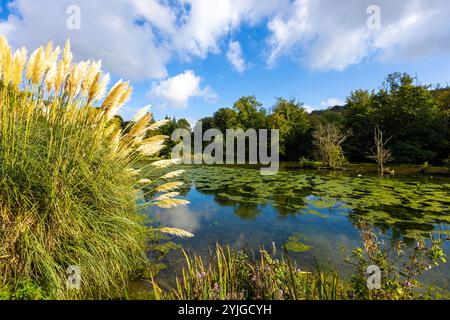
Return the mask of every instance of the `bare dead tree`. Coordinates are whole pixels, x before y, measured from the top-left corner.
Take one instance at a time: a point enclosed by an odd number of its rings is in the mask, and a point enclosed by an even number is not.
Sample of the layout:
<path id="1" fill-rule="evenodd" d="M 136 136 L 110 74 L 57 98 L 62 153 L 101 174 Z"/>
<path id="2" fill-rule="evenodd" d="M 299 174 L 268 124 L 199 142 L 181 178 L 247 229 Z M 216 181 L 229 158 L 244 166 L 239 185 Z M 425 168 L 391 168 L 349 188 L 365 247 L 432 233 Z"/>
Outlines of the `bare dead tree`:
<path id="1" fill-rule="evenodd" d="M 369 158 L 375 160 L 378 166 L 378 170 L 381 175 L 386 172 L 385 165 L 389 162 L 393 160 L 392 152 L 386 147 L 387 143 L 391 140 L 391 137 L 384 141 L 383 132 L 377 125 L 374 131 L 374 141 L 375 145 L 372 150 L 371 155 L 370 153 Z"/>

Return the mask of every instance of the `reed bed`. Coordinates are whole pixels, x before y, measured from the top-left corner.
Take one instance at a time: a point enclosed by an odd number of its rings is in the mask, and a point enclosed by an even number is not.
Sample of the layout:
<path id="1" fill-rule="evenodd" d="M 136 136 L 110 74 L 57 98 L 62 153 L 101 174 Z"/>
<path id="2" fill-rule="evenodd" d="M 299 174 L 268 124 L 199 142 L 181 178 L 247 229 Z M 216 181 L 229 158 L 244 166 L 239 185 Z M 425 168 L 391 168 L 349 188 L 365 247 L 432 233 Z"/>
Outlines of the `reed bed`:
<path id="1" fill-rule="evenodd" d="M 125 297 L 128 280 L 147 265 L 146 250 L 147 239 L 157 231 L 184 236 L 191 236 L 181 230 L 167 228 L 157 229 L 146 227 L 139 211 L 145 206 L 154 205 L 165 207 L 185 204 L 174 191 L 180 184 L 167 185 L 167 176 L 150 180 L 136 168 L 136 163 L 156 154 L 163 148 L 167 137 L 159 136 L 146 139 L 148 131 L 158 129 L 164 122 L 155 122 L 146 108 L 139 112 L 127 128 L 121 129 L 114 118 L 118 111 L 129 99 L 132 93 L 129 83 L 120 80 L 108 90 L 110 76 L 101 72 L 101 62 L 86 61 L 74 64 L 69 41 L 62 50 L 51 43 L 36 50 L 27 59 L 27 50 L 22 48 L 13 53 L 6 39 L 0 35 L 0 290 L 5 297 L 16 298 L 97 299 Z M 81 271 L 81 290 L 67 290 L 67 268 L 72 265 L 79 266 Z M 172 160 L 163 160 L 149 165 L 145 173 L 153 176 L 161 169 L 173 166 L 176 162 Z M 157 196 L 137 206 L 137 199 L 142 189 Z M 168 176 L 175 179 L 181 172 Z"/>
<path id="2" fill-rule="evenodd" d="M 334 271 L 329 272 L 318 269 L 310 272 L 299 269 L 296 264 L 292 262 L 286 252 L 279 257 L 277 250 L 274 244 L 270 252 L 264 249 L 260 250 L 258 257 L 250 252 L 232 250 L 229 246 L 221 246 L 217 244 L 210 254 L 210 258 L 207 263 L 202 257 L 195 255 L 191 257 L 185 252 L 186 267 L 183 268 L 181 276 L 176 279 L 176 287 L 171 291 L 167 292 L 160 288 L 153 278 L 152 283 L 156 299 L 192 300 L 332 300 L 346 298 L 345 283 L 340 281 L 338 273 Z"/>
<path id="3" fill-rule="evenodd" d="M 362 245 L 347 253 L 343 247 L 343 258 L 350 268 L 350 277 L 342 277 L 338 271 L 323 269 L 316 260 L 314 266 L 302 271 L 290 257 L 286 247 L 279 253 L 274 243 L 271 250 L 260 249 L 258 255 L 245 249 L 237 251 L 227 246 L 216 245 L 210 252 L 209 260 L 197 255 L 190 256 L 184 251 L 185 265 L 176 279 L 176 286 L 170 290 L 163 290 L 155 279 L 151 280 L 156 299 L 190 300 L 382 300 L 449 299 L 449 290 L 435 285 L 425 286 L 420 281 L 420 277 L 447 261 L 442 246 L 449 238 L 431 234 L 429 238 L 417 237 L 415 247 L 409 249 L 406 243 L 400 240 L 392 244 L 385 243 L 368 223 L 361 219 L 358 223 L 361 231 Z M 379 288 L 370 288 L 369 283 L 373 284 L 370 278 L 369 266 L 378 266 L 381 272 Z"/>

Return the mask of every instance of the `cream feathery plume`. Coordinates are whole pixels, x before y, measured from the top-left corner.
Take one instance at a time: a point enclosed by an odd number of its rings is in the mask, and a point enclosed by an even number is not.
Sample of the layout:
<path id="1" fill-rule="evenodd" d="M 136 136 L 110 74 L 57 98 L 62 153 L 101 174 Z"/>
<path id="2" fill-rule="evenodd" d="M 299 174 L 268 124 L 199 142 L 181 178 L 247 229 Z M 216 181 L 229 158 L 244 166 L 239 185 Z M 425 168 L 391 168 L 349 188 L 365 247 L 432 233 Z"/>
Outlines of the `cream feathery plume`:
<path id="1" fill-rule="evenodd" d="M 71 65 L 73 59 L 73 55 L 71 51 L 71 44 L 69 38 L 66 42 L 65 47 L 63 52 L 62 65 L 63 71 L 64 73 L 68 73 L 70 69 L 70 65 Z"/>
<path id="2" fill-rule="evenodd" d="M 2 74 L 4 83 L 8 85 L 11 81 L 13 76 L 13 56 L 10 48 L 8 44 L 6 39 L 5 39 L 1 49 L 1 57 L 0 55 L 1 61 L 1 69 L 0 73 Z"/>
<path id="3" fill-rule="evenodd" d="M 98 72 L 95 77 L 89 90 L 87 103 L 88 105 L 93 102 L 101 100 L 104 96 L 106 92 L 108 85 L 109 85 L 110 77 L 109 73 L 102 77 L 101 79 L 101 72 Z"/>
<path id="4" fill-rule="evenodd" d="M 50 68 L 54 67 L 55 64 L 59 57 L 61 48 L 57 47 L 53 51 L 53 46 L 52 42 L 50 42 L 44 51 L 44 72 L 47 72 Z"/>
<path id="5" fill-rule="evenodd" d="M 73 59 L 73 55 L 70 50 L 70 40 L 67 40 L 66 42 L 61 61 L 57 64 L 56 73 L 55 77 L 54 82 L 55 91 L 58 92 L 61 88 L 63 84 L 66 80 L 68 74 L 70 70 L 70 66 Z"/>
<path id="6" fill-rule="evenodd" d="M 165 175 L 160 178 L 166 180 L 167 180 L 171 179 L 176 178 L 184 174 L 185 172 L 185 170 L 176 170 L 178 171 L 173 171 L 168 173 Z"/>
<path id="7" fill-rule="evenodd" d="M 90 63 L 87 69 L 86 75 L 81 86 L 81 91 L 84 96 L 89 97 L 89 94 L 90 90 L 94 83 L 97 79 L 97 75 L 100 74 L 101 64 L 101 60 L 99 61 Z"/>
<path id="8" fill-rule="evenodd" d="M 45 70 L 43 69 L 45 68 L 44 61 L 44 52 L 43 47 L 40 47 L 33 52 L 28 62 L 27 69 L 27 74 L 26 76 L 27 80 L 32 80 L 30 81 L 34 84 L 39 84 L 43 74 Z"/>
<path id="9" fill-rule="evenodd" d="M 172 199 L 179 196 L 181 194 L 178 192 L 170 192 L 161 195 L 153 199 L 153 201 L 158 202 L 156 201 L 161 201 L 169 199 Z"/>
<path id="10" fill-rule="evenodd" d="M 175 199 L 168 199 L 160 201 L 154 203 L 155 206 L 166 209 L 174 208 L 185 205 L 189 204 L 190 202 L 186 200 L 174 198 Z"/>
<path id="11" fill-rule="evenodd" d="M 170 122 L 170 119 L 166 119 L 156 122 L 149 126 L 148 130 L 150 131 L 154 131 L 157 130 L 163 126 Z"/>
<path id="12" fill-rule="evenodd" d="M 57 65 L 55 76 L 54 83 L 55 90 L 56 92 L 60 90 L 65 79 L 67 75 L 67 74 L 64 69 L 64 64 L 61 60 Z"/>
<path id="13" fill-rule="evenodd" d="M 165 141 L 169 138 L 168 136 L 158 135 L 159 136 L 154 136 L 141 141 L 143 137 L 144 136 L 136 137 L 135 136 L 134 145 L 139 144 L 141 144 L 137 151 L 141 153 L 145 156 L 152 156 L 156 154 L 162 150 L 165 146 Z"/>
<path id="14" fill-rule="evenodd" d="M 44 60 L 46 64 L 47 60 L 49 60 L 52 55 L 53 49 L 53 43 L 51 42 L 49 42 L 44 50 Z"/>
<path id="15" fill-rule="evenodd" d="M 12 82 L 14 87 L 18 88 L 19 84 L 22 79 L 22 75 L 27 59 L 27 49 L 24 47 L 15 52 L 13 60 L 13 65 Z"/>
<path id="16" fill-rule="evenodd" d="M 177 182 L 172 182 L 166 183 L 162 185 L 156 187 L 155 190 L 157 192 L 167 192 L 171 191 L 176 190 L 183 186 L 184 184 L 183 182 L 175 181 Z"/>
<path id="17" fill-rule="evenodd" d="M 102 108 L 107 118 L 110 119 L 115 115 L 122 105 L 130 96 L 132 90 L 128 82 L 124 82 L 120 79 L 112 88 L 103 103 Z"/>
<path id="18" fill-rule="evenodd" d="M 151 105 L 147 105 L 138 111 L 134 117 L 133 117 L 131 121 L 134 122 L 138 121 L 139 120 L 147 114 L 151 108 Z"/>
<path id="19" fill-rule="evenodd" d="M 94 91 L 93 101 L 97 101 L 101 100 L 104 96 L 106 92 L 108 86 L 110 82 L 110 75 L 108 72 L 107 74 L 103 76 L 102 80 L 101 80 L 98 88 L 95 93 Z"/>
<path id="20" fill-rule="evenodd" d="M 53 63 L 47 71 L 46 73 L 45 80 L 46 88 L 49 93 L 54 86 L 56 91 L 56 85 L 57 71 L 57 67 L 56 63 Z"/>
<path id="21" fill-rule="evenodd" d="M 131 176 L 139 176 L 137 175 L 141 174 L 141 170 L 137 169 L 129 168 L 128 170 L 127 168 L 128 174 L 129 172 Z"/>
<path id="22" fill-rule="evenodd" d="M 129 87 L 129 82 L 126 82 L 126 88 L 122 93 L 118 101 L 118 106 L 121 107 L 126 103 L 128 102 L 130 98 L 133 91 L 133 89 L 130 85 Z"/>
<path id="23" fill-rule="evenodd" d="M 160 142 L 164 143 L 165 141 L 169 139 L 169 136 L 163 135 L 157 135 L 148 138 L 142 141 L 142 145 L 156 143 L 160 143 Z"/>
<path id="24" fill-rule="evenodd" d="M 9 46 L 6 38 L 4 35 L 0 35 L 0 79 L 3 75 L 3 61 L 6 54 L 5 53 L 8 48 L 9 50 Z"/>
<path id="25" fill-rule="evenodd" d="M 80 90 L 81 84 L 86 74 L 88 63 L 84 61 L 73 66 L 71 71 L 69 75 L 66 92 L 70 97 L 74 97 L 78 94 Z"/>
<path id="26" fill-rule="evenodd" d="M 51 91 L 52 87 L 56 87 L 55 84 L 57 77 L 57 61 L 59 57 L 61 48 L 57 47 L 56 46 L 55 50 L 52 50 L 53 46 L 51 41 L 45 50 L 44 55 L 45 82 L 47 90 L 49 93 Z"/>
<path id="27" fill-rule="evenodd" d="M 27 66 L 26 74 L 26 78 L 27 80 L 31 80 L 33 73 L 34 68 L 34 64 L 36 63 L 37 54 L 37 50 L 30 55 Z"/>
<path id="28" fill-rule="evenodd" d="M 138 138 L 138 139 L 143 137 L 147 131 L 149 122 L 152 120 L 152 116 L 149 112 L 147 114 L 137 121 L 131 128 L 129 133 L 128 134 L 129 136 L 134 138 Z"/>
<path id="29" fill-rule="evenodd" d="M 139 152 L 143 155 L 149 157 L 153 156 L 157 154 L 164 149 L 165 145 L 164 142 L 155 142 L 157 143 L 153 143 L 142 145 L 136 150 Z"/>
<path id="30" fill-rule="evenodd" d="M 149 179 L 142 179 L 138 181 L 139 184 L 146 185 L 151 183 L 152 181 Z"/>
<path id="31" fill-rule="evenodd" d="M 194 237 L 194 234 L 191 233 L 181 229 L 175 228 L 169 228 L 168 227 L 160 229 L 160 232 L 178 237 L 183 238 L 190 238 Z"/>
<path id="32" fill-rule="evenodd" d="M 171 159 L 167 160 L 162 160 L 156 161 L 150 164 L 151 166 L 159 168 L 167 168 L 172 166 L 175 165 L 181 164 L 181 160 L 179 159 Z"/>

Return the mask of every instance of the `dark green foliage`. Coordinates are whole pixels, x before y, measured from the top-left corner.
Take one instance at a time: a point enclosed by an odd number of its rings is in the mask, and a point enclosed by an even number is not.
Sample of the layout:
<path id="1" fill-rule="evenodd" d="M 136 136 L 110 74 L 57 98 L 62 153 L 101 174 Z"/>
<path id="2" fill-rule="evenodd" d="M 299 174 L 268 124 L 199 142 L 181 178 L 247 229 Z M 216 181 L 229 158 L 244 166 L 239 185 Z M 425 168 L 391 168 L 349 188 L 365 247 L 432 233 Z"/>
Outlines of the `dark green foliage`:
<path id="1" fill-rule="evenodd" d="M 170 137 L 174 131 L 178 129 L 182 129 L 191 130 L 191 125 L 186 119 L 182 118 L 178 120 L 176 118 L 172 118 L 166 117 L 169 122 L 157 130 L 147 133 L 147 137 L 153 136 L 157 136 L 161 135 Z M 171 151 L 177 143 L 170 139 L 167 140 L 165 148 L 161 151 L 159 155 L 163 157 L 170 156 Z"/>
<path id="2" fill-rule="evenodd" d="M 364 161 L 371 146 L 368 142 L 372 140 L 374 127 L 379 125 L 386 137 L 392 137 L 389 147 L 392 151 L 396 162 L 407 163 L 422 163 L 426 161 L 438 162 L 443 160 L 449 152 L 449 142 L 448 138 L 449 122 L 448 105 L 443 102 L 447 98 L 445 94 L 449 89 L 441 89 L 437 92 L 432 90 L 427 86 L 416 84 L 417 80 L 406 74 L 396 73 L 388 76 L 384 85 L 377 93 L 359 90 L 352 93 L 347 100 L 347 107 L 344 112 L 346 127 L 351 128 L 354 135 L 346 143 L 346 149 L 352 161 Z"/>
<path id="3" fill-rule="evenodd" d="M 298 160 L 300 155 L 306 155 L 305 152 L 310 146 L 308 143 L 310 140 L 308 136 L 310 125 L 307 112 L 301 103 L 297 102 L 293 99 L 288 101 L 282 98 L 278 98 L 276 104 L 268 118 L 269 127 L 272 129 L 276 129 L 280 130 L 280 153 L 286 160 Z"/>
<path id="4" fill-rule="evenodd" d="M 277 98 L 275 105 L 268 112 L 254 96 L 241 97 L 231 108 L 221 108 L 211 117 L 202 119 L 204 131 L 215 127 L 225 134 L 227 129 L 280 129 L 280 155 L 282 160 L 296 161 L 301 158 L 318 161 L 319 155 L 313 143 L 313 133 L 320 126 L 331 122 L 341 129 L 343 133 L 351 130 L 352 134 L 346 141 L 343 147 L 345 157 L 352 162 L 367 162 L 368 156 L 373 146 L 373 134 L 375 127 L 379 126 L 386 138 L 391 138 L 387 147 L 391 150 L 396 163 L 412 163 L 421 164 L 427 161 L 431 163 L 441 163 L 450 156 L 450 88 L 438 87 L 434 89 L 429 86 L 419 84 L 418 80 L 407 74 L 395 73 L 388 76 L 379 91 L 356 90 L 348 96 L 346 106 L 337 106 L 329 109 L 307 113 L 302 103 L 292 99 Z M 168 133 L 180 124 L 167 127 Z"/>

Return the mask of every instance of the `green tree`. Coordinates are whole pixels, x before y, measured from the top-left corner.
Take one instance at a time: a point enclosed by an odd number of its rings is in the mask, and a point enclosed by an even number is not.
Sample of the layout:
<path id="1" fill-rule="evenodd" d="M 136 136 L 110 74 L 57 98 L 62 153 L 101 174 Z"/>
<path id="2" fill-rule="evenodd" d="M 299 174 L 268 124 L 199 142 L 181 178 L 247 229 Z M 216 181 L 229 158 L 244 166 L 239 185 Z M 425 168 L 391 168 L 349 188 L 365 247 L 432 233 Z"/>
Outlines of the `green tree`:
<path id="1" fill-rule="evenodd" d="M 302 103 L 295 101 L 295 99 L 287 100 L 282 98 L 278 98 L 276 104 L 273 109 L 271 114 L 268 118 L 268 126 L 272 129 L 278 129 L 280 132 L 280 153 L 286 160 L 297 160 L 301 155 L 305 155 L 305 144 L 308 130 L 310 126 L 309 123 L 308 115 Z"/>
<path id="2" fill-rule="evenodd" d="M 429 86 L 421 85 L 413 83 L 417 80 L 406 74 L 395 73 L 387 77 L 385 87 L 375 97 L 375 102 L 381 105 L 378 111 L 378 116 L 381 121 L 380 125 L 384 128 L 387 136 L 393 136 L 391 148 L 396 159 L 401 162 L 414 162 L 435 161 L 440 159 L 448 145 L 446 133 L 446 123 L 443 114 L 439 108 L 438 104 L 431 91 Z"/>
<path id="3" fill-rule="evenodd" d="M 251 128 L 254 129 L 266 128 L 266 111 L 262 108 L 262 104 L 258 101 L 255 96 L 247 96 L 241 98 L 235 102 L 233 108 L 237 114 L 238 118 L 238 124 L 242 129 L 246 130 Z"/>
<path id="4" fill-rule="evenodd" d="M 416 79 L 407 74 L 395 73 L 388 76 L 379 91 L 375 93 L 362 90 L 355 91 L 347 99 L 347 107 L 345 111 L 345 127 L 352 130 L 353 136 L 349 138 L 344 147 L 345 151 L 349 154 L 352 161 L 363 161 L 370 148 L 368 141 L 371 141 L 374 128 L 378 125 L 387 136 L 392 137 L 390 148 L 396 161 L 404 163 L 422 163 L 426 161 L 439 161 L 445 158 L 449 151 L 449 120 L 445 100 L 445 93 L 440 93 L 442 101 L 436 98 L 436 94 L 427 86 L 418 84 Z"/>
<path id="5" fill-rule="evenodd" d="M 232 109 L 228 108 L 222 108 L 215 112 L 213 116 L 213 121 L 214 127 L 218 129 L 223 133 L 225 134 L 227 129 L 237 129 L 239 121 L 238 120 L 238 115 L 236 111 Z"/>
<path id="6" fill-rule="evenodd" d="M 344 146 L 345 151 L 348 153 L 351 161 L 365 161 L 367 154 L 370 150 L 371 146 L 368 142 L 373 140 L 373 131 L 378 122 L 376 110 L 376 105 L 374 101 L 374 93 L 364 90 L 355 90 L 347 99 L 347 107 L 344 113 L 344 123 L 345 127 L 353 132 L 353 135 L 349 137 Z"/>

